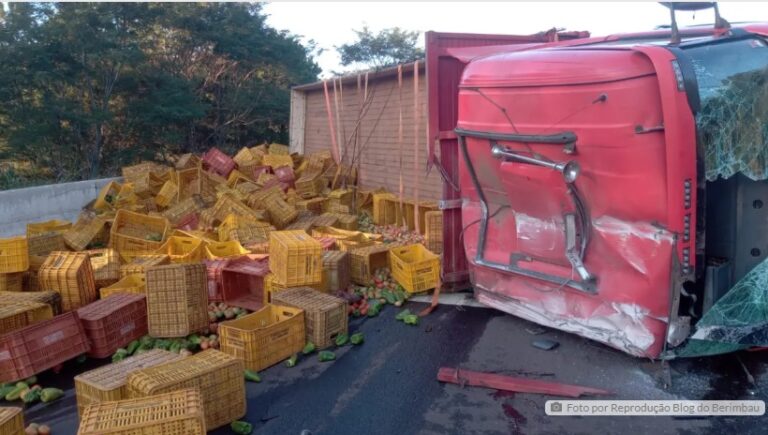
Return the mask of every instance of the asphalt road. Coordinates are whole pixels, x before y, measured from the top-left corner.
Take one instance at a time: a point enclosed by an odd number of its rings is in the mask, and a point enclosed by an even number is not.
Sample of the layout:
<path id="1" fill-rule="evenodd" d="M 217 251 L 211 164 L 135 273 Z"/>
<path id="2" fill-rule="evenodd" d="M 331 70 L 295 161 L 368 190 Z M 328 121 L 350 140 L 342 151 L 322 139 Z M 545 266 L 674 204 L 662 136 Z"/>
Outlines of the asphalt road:
<path id="1" fill-rule="evenodd" d="M 257 434 L 381 434 L 561 434 L 625 433 L 632 434 L 764 433 L 767 417 L 714 418 L 634 417 L 549 417 L 544 414 L 544 402 L 552 396 L 504 393 L 489 389 L 440 384 L 436 379 L 438 368 L 446 366 L 550 380 L 608 389 L 619 399 L 766 399 L 768 352 L 748 352 L 712 358 L 674 361 L 669 364 L 638 359 L 573 335 L 547 329 L 538 336 L 529 332 L 535 325 L 489 309 L 448 306 L 442 306 L 414 328 L 393 320 L 397 309 L 388 306 L 378 318 L 354 320 L 350 332 L 362 331 L 365 335 L 365 345 L 338 349 L 336 362 L 319 363 L 314 356 L 303 359 L 293 369 L 279 365 L 262 372 L 262 383 L 247 385 L 248 412 L 244 420 L 252 422 Z M 37 404 L 26 411 L 27 421 L 45 422 L 51 426 L 55 435 L 76 434 L 77 422 L 72 376 L 99 364 L 95 360 L 84 364 L 68 363 L 61 375 L 45 374 L 40 377 L 42 385 L 66 388 L 66 398 L 47 405 Z M 560 342 L 556 350 L 544 351 L 531 347 L 531 341 L 545 337 Z M 222 428 L 211 433 L 230 434 L 229 428 Z M 411 303 L 411 310 L 416 311 L 425 305 Z M 750 383 L 747 371 L 754 378 L 755 384 Z"/>

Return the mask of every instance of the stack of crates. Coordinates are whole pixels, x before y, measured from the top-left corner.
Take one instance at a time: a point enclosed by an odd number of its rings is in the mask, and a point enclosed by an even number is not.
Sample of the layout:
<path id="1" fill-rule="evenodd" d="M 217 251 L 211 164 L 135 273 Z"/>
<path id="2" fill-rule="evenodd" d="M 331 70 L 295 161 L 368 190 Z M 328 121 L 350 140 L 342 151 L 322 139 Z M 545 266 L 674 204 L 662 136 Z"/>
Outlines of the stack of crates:
<path id="1" fill-rule="evenodd" d="M 189 388 L 197 388 L 202 395 L 206 429 L 212 430 L 230 423 L 244 416 L 246 412 L 245 387 L 243 374 L 244 365 L 242 360 L 215 350 L 207 350 L 191 356 L 156 366 L 135 371 L 128 375 L 127 386 L 129 398 L 148 398 L 156 401 L 156 395 Z"/>
<path id="2" fill-rule="evenodd" d="M 143 353 L 129 357 L 121 361 L 97 368 L 74 377 L 78 414 L 82 416 L 86 406 L 102 402 L 125 400 L 129 398 L 126 382 L 129 374 L 137 370 L 156 366 L 169 362 L 180 360 L 184 356 L 160 349 L 153 349 Z"/>

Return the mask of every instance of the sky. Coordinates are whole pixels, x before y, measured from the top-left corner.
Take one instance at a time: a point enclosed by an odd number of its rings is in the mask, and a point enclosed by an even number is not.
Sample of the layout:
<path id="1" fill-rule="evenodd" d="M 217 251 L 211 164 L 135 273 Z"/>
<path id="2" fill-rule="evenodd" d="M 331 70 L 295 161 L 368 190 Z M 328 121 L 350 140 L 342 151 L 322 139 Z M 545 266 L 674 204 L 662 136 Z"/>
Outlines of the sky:
<path id="1" fill-rule="evenodd" d="M 595 36 L 625 32 L 649 30 L 658 25 L 670 24 L 669 11 L 655 2 L 430 2 L 272 2 L 263 6 L 271 26 L 301 36 L 304 41 L 313 39 L 324 52 L 316 59 L 323 71 L 322 77 L 330 77 L 331 71 L 343 71 L 334 47 L 355 40 L 353 29 L 359 29 L 366 24 L 374 31 L 397 26 L 405 30 L 503 34 L 530 34 L 556 27 L 568 30 L 588 30 Z M 750 21 L 768 21 L 768 2 L 720 2 L 721 15 L 731 22 Z M 684 25 L 712 23 L 714 15 L 712 9 L 695 12 L 678 12 L 678 25 Z"/>

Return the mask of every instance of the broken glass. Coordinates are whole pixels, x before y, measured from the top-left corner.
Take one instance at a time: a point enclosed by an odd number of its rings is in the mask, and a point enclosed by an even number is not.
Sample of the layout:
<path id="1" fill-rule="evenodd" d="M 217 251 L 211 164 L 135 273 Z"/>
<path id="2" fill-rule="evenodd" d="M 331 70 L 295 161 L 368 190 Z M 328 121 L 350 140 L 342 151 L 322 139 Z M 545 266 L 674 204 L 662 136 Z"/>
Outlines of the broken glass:
<path id="1" fill-rule="evenodd" d="M 711 355 L 731 352 L 755 346 L 768 346 L 768 259 L 766 259 L 748 273 L 704 314 L 696 326 L 696 330 L 686 344 L 674 351 L 675 356 L 684 357 Z"/>

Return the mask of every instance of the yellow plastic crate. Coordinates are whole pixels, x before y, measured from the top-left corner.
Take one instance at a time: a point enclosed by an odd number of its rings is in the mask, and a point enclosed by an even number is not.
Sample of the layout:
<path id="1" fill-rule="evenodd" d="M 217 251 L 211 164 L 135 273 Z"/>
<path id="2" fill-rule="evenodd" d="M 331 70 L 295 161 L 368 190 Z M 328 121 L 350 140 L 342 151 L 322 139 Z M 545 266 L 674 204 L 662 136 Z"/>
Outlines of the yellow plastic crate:
<path id="1" fill-rule="evenodd" d="M 117 282 L 120 278 L 120 272 L 121 262 L 119 254 L 113 249 L 106 248 L 86 251 L 89 256 L 94 277 L 94 281 L 97 288 L 109 286 Z"/>
<path id="2" fill-rule="evenodd" d="M 439 211 L 429 211 L 425 213 L 425 224 L 424 228 L 425 234 L 425 244 L 428 250 L 438 255 L 442 253 L 443 247 L 443 212 L 438 210 Z"/>
<path id="3" fill-rule="evenodd" d="M 242 147 L 238 152 L 233 158 L 238 167 L 246 166 L 250 164 L 258 164 L 261 159 L 261 154 L 256 154 L 251 151 L 248 147 Z"/>
<path id="4" fill-rule="evenodd" d="M 32 236 L 27 236 L 28 250 L 30 256 L 45 256 L 54 251 L 60 251 L 67 250 L 65 242 L 62 234 L 57 232 L 47 232 L 30 235 Z"/>
<path id="5" fill-rule="evenodd" d="M 100 296 L 103 299 L 108 297 L 114 294 L 121 293 L 142 294 L 146 294 L 146 286 L 144 274 L 132 274 L 124 277 L 115 283 L 107 287 L 104 287 L 99 290 Z"/>
<path id="6" fill-rule="evenodd" d="M 135 371 L 128 375 L 127 383 L 129 396 L 133 398 L 147 398 L 154 399 L 156 395 L 181 389 L 192 388 L 198 389 L 203 399 L 206 429 L 212 430 L 227 424 L 244 416 L 246 411 L 245 382 L 243 374 L 244 370 L 243 361 L 216 350 L 207 350 L 179 360 L 148 368 Z"/>
<path id="7" fill-rule="evenodd" d="M 279 282 L 289 286 L 296 286 L 318 284 L 322 282 L 322 245 L 316 240 L 303 231 L 274 231 L 270 233 L 270 245 L 269 250 L 271 271 L 275 274 Z"/>
<path id="8" fill-rule="evenodd" d="M 290 154 L 289 147 L 290 146 L 282 144 L 276 143 L 271 143 L 268 148 L 268 151 L 269 155 L 288 155 Z"/>
<path id="9" fill-rule="evenodd" d="M 93 209 L 100 211 L 110 210 L 114 208 L 118 196 L 121 190 L 122 184 L 112 181 L 102 187 L 93 205 Z"/>
<path id="10" fill-rule="evenodd" d="M 298 211 L 279 196 L 270 196 L 265 201 L 265 205 L 266 209 L 269 214 L 270 222 L 277 228 L 284 228 L 296 219 L 298 215 Z"/>
<path id="11" fill-rule="evenodd" d="M 171 181 L 166 181 L 163 185 L 158 193 L 155 198 L 155 202 L 158 206 L 163 207 L 169 207 L 178 197 L 179 190 L 178 186 L 175 182 Z"/>
<path id="12" fill-rule="evenodd" d="M 260 310 L 235 320 L 227 321 L 220 324 L 219 331 L 221 342 L 221 351 L 243 361 L 247 369 L 259 371 L 278 363 L 301 351 L 305 344 L 305 322 L 304 311 L 300 309 L 269 304 Z"/>
<path id="13" fill-rule="evenodd" d="M 103 435 L 107 434 L 120 435 L 205 435 L 207 429 L 205 415 L 204 400 L 199 390 L 192 388 L 169 391 L 163 394 L 135 399 L 94 403 L 85 407 L 82 413 L 78 435 Z"/>
<path id="14" fill-rule="evenodd" d="M 212 259 L 233 257 L 240 256 L 250 253 L 251 252 L 246 249 L 236 240 L 229 240 L 231 241 L 209 243 L 204 247 L 207 260 L 208 259 Z"/>
<path id="15" fill-rule="evenodd" d="M 22 292 L 23 290 L 24 272 L 18 272 L 16 273 L 0 273 L 0 291 L 17 292 Z"/>
<path id="16" fill-rule="evenodd" d="M 14 238 L 0 239 L 0 273 L 8 273 L 25 272 L 29 267 L 28 240 L 24 237 L 12 237 Z"/>
<path id="17" fill-rule="evenodd" d="M 163 217 L 151 217 L 146 215 L 119 209 L 111 229 L 110 247 L 118 251 L 123 258 L 127 260 L 139 255 L 152 253 L 162 246 L 170 232 L 170 226 L 167 219 Z"/>
<path id="18" fill-rule="evenodd" d="M 59 292 L 62 297 L 62 307 L 65 312 L 75 310 L 96 300 L 97 296 L 91 264 L 87 253 L 61 252 L 55 252 L 48 256 L 38 273 L 38 277 L 41 290 Z"/>
<path id="19" fill-rule="evenodd" d="M 26 302 L 17 301 L 13 302 L 0 302 L 0 335 L 11 332 L 53 317 L 53 311 L 51 306 L 47 304 L 36 302 Z"/>
<path id="20" fill-rule="evenodd" d="M 129 398 L 126 382 L 129 374 L 137 370 L 157 366 L 168 362 L 177 361 L 184 357 L 181 355 L 160 349 L 153 349 L 143 353 L 129 357 L 121 361 L 103 366 L 83 373 L 74 377 L 78 414 L 82 416 L 86 406 L 102 402 L 125 400 Z"/>
<path id="21" fill-rule="evenodd" d="M 389 267 L 389 251 L 393 246 L 393 244 L 379 244 L 349 250 L 351 268 L 350 275 L 352 282 L 361 285 L 369 285 L 373 275 L 376 270 L 382 268 Z"/>
<path id="22" fill-rule="evenodd" d="M 133 274 L 138 274 L 143 275 L 147 267 L 171 264 L 169 255 L 153 254 L 151 255 L 143 255 L 133 258 L 129 263 L 125 264 L 120 267 L 120 279 Z"/>
<path id="23" fill-rule="evenodd" d="M 151 267 L 145 271 L 146 286 L 147 318 L 149 334 L 155 337 L 171 338 L 176 337 L 184 337 L 192 333 L 200 332 L 208 326 L 209 322 L 207 310 L 208 296 L 208 286 L 206 268 L 203 264 L 174 264 L 172 265 Z"/>
<path id="24" fill-rule="evenodd" d="M 194 237 L 171 236 L 166 241 L 155 253 L 163 255 L 168 255 L 172 263 L 198 263 L 203 260 L 204 254 L 204 244 L 201 239 Z"/>
<path id="25" fill-rule="evenodd" d="M 34 223 L 28 223 L 26 226 L 26 231 L 27 237 L 38 234 L 53 232 L 62 234 L 72 227 L 72 222 L 55 219 L 52 220 Z"/>
<path id="26" fill-rule="evenodd" d="M 23 412 L 22 408 L 14 407 L 0 407 L 0 434 L 5 435 L 25 435 L 25 426 Z"/>
<path id="27" fill-rule="evenodd" d="M 399 210 L 399 199 L 394 195 L 390 193 L 373 193 L 373 222 L 377 225 L 399 225 L 401 214 Z"/>
<path id="28" fill-rule="evenodd" d="M 71 249 L 77 251 L 85 250 L 89 245 L 102 243 L 106 244 L 109 236 L 107 232 L 107 220 L 100 217 L 81 216 L 73 226 L 64 233 L 64 240 L 66 245 Z"/>
<path id="29" fill-rule="evenodd" d="M 401 247 L 393 247 L 389 253 L 389 257 L 392 274 L 396 281 L 401 285 L 410 293 L 416 293 L 435 288 L 439 285 L 440 271 L 440 261 L 439 257 L 428 250 L 420 243 Z"/>

